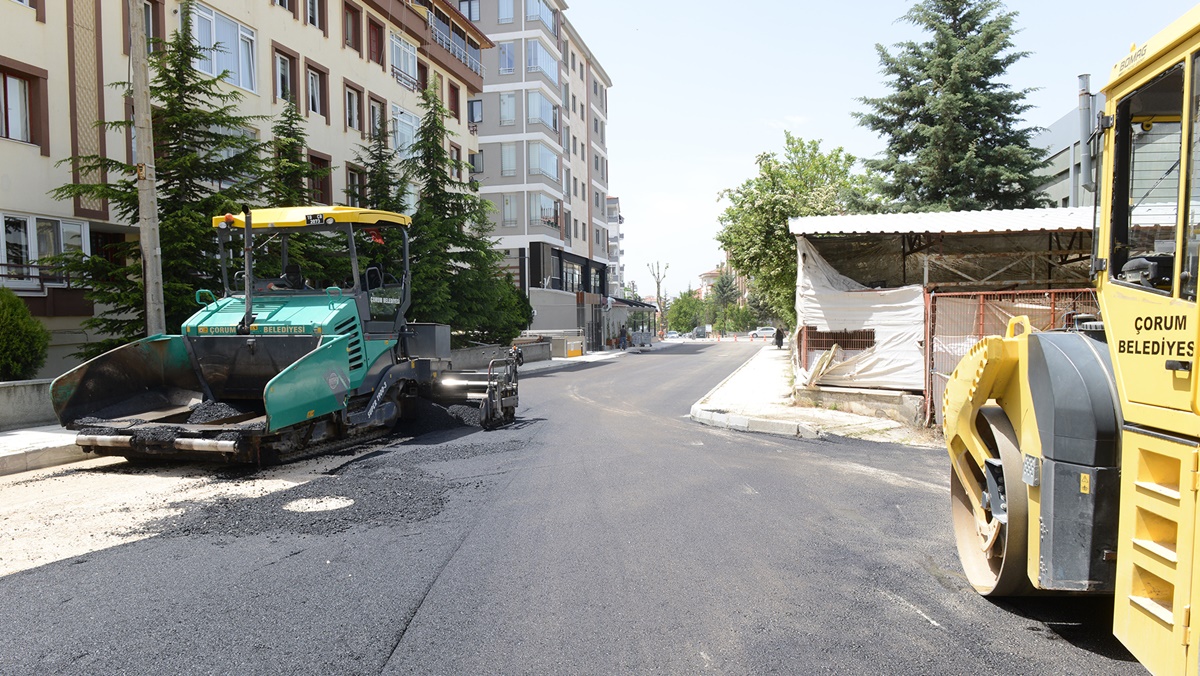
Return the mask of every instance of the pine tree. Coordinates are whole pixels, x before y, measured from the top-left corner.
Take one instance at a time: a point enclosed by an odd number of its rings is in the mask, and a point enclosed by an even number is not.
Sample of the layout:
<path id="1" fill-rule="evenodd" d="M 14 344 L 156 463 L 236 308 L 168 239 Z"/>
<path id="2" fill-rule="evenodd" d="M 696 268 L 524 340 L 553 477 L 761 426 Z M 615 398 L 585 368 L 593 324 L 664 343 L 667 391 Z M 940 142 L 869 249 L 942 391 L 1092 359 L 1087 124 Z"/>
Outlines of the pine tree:
<path id="1" fill-rule="evenodd" d="M 855 114 L 860 123 L 886 138 L 887 146 L 880 158 L 865 161 L 867 167 L 881 175 L 877 190 L 898 203 L 901 210 L 967 210 L 1042 207 L 1046 198 L 1036 189 L 1041 182 L 1038 172 L 1045 167 L 1044 152 L 1030 145 L 1035 128 L 1020 128 L 1020 116 L 1031 107 L 1023 101 L 1030 90 L 1014 90 L 1001 81 L 1008 68 L 1029 54 L 1013 50 L 1015 12 L 1006 12 L 999 0 L 921 0 L 902 18 L 932 35 L 926 42 L 907 41 L 895 45 L 894 53 L 876 44 L 883 72 L 890 78 L 891 95 L 860 99 L 872 112 Z"/>
<path id="2" fill-rule="evenodd" d="M 151 55 L 151 89 L 159 218 L 167 331 L 175 331 L 195 310 L 194 291 L 219 285 L 215 241 L 210 218 L 223 212 L 240 210 L 240 204 L 255 201 L 263 171 L 260 142 L 247 131 L 262 120 L 232 113 L 242 94 L 220 84 L 222 76 L 211 77 L 197 70 L 193 64 L 212 51 L 199 45 L 192 36 L 192 3 L 186 0 L 181 9 L 181 27 Z M 52 260 L 68 274 L 71 282 L 87 288 L 86 297 L 108 310 L 84 322 L 87 327 L 109 337 L 86 346 L 79 355 L 87 358 L 144 335 L 145 314 L 140 253 L 136 242 L 127 242 L 90 256 L 70 252 Z M 92 155 L 68 158 L 84 177 L 108 177 L 107 181 L 67 184 L 50 192 L 57 199 L 107 200 L 117 220 L 135 224 L 139 217 L 135 166 L 109 157 Z M 100 121 L 106 129 L 132 132 L 130 121 Z"/>
<path id="3" fill-rule="evenodd" d="M 405 197 L 408 181 L 399 165 L 399 151 L 391 146 L 391 136 L 387 131 L 387 121 L 380 118 L 378 128 L 373 130 L 367 145 L 360 145 L 355 152 L 356 161 L 364 168 L 364 183 L 360 191 L 353 188 L 347 189 L 347 196 L 365 208 L 404 213 L 408 208 Z"/>
<path id="4" fill-rule="evenodd" d="M 272 126 L 272 139 L 267 143 L 271 153 L 267 160 L 267 175 L 264 184 L 262 199 L 267 206 L 304 206 L 313 204 L 312 183 L 327 178 L 333 169 L 329 167 L 318 167 L 309 162 L 305 154 L 307 149 L 307 136 L 303 119 L 294 102 L 294 97 L 289 96 L 285 102 L 284 108 Z"/>
<path id="5" fill-rule="evenodd" d="M 400 165 L 418 188 L 418 201 L 412 217 L 410 250 L 413 276 L 411 318 L 417 321 L 446 323 L 453 327 L 458 343 L 469 341 L 506 343 L 532 320 L 532 311 L 527 300 L 500 270 L 501 254 L 491 247 L 489 212 L 492 204 L 477 194 L 477 185 L 453 178 L 469 171 L 469 163 L 452 159 L 446 147 L 452 133 L 444 126 L 448 112 L 441 102 L 435 85 L 431 85 L 422 95 L 425 110 L 408 156 Z"/>

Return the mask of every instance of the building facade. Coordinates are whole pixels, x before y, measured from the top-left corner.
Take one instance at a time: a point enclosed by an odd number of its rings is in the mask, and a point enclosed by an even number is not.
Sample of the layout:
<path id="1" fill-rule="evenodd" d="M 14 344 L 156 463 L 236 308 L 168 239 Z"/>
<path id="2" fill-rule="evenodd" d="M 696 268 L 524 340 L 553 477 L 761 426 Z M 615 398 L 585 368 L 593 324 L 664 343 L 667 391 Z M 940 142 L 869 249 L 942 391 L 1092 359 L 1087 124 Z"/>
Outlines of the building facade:
<path id="1" fill-rule="evenodd" d="M 604 313 L 609 292 L 609 255 L 607 123 L 607 93 L 612 82 L 564 14 L 566 4 L 557 0 L 483 0 L 477 25 L 497 47 L 484 55 L 485 79 L 478 123 L 483 165 L 475 177 L 481 183 L 481 193 L 495 204 L 493 238 L 518 286 L 529 295 L 535 311 L 533 329 L 582 330 L 591 350 L 603 345 L 607 331 Z M 572 302 L 577 306 L 573 321 L 565 322 L 561 311 L 538 313 L 539 308 L 561 307 Z"/>
<path id="2" fill-rule="evenodd" d="M 250 133 L 268 141 L 273 120 L 291 97 L 306 120 L 309 162 L 333 169 L 327 178 L 312 186 L 318 204 L 347 204 L 347 192 L 362 184 L 365 172 L 354 161 L 372 129 L 385 121 L 394 146 L 404 152 L 413 139 L 421 115 L 420 90 L 435 81 L 450 112 L 450 155 L 465 160 L 478 154 L 477 127 L 469 121 L 483 87 L 483 56 L 493 45 L 470 19 L 479 12 L 479 0 L 202 0 L 191 5 L 193 34 L 202 46 L 223 46 L 195 67 L 208 74 L 226 73 L 227 86 L 242 93 L 238 114 L 266 116 Z M 132 134 L 95 125 L 98 120 L 132 120 L 132 104 L 110 83 L 130 78 L 128 3 L 123 0 L 0 0 L 0 89 L 4 96 L 0 134 L 0 212 L 6 246 L 0 248 L 0 284 L 13 289 L 52 332 L 51 352 L 41 375 L 54 376 L 75 363 L 69 354 L 93 338 L 81 328 L 82 321 L 105 309 L 95 307 L 36 260 L 71 249 L 104 256 L 106 244 L 137 238 L 135 224 L 121 222 L 106 201 L 57 201 L 47 191 L 72 182 L 93 182 L 107 177 L 81 177 L 60 161 L 72 156 L 93 154 L 133 163 Z M 140 4 L 149 35 L 165 39 L 180 29 L 183 4 L 176 0 L 146 0 Z"/>

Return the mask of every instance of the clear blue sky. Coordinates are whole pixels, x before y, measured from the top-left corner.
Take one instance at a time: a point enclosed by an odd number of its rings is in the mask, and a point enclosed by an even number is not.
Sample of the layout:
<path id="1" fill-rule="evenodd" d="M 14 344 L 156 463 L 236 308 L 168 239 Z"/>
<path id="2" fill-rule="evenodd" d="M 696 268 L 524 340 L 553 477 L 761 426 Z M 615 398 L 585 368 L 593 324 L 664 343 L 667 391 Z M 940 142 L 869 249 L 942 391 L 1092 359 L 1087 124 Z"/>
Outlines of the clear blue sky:
<path id="1" fill-rule="evenodd" d="M 882 141 L 856 123 L 850 113 L 864 110 L 857 98 L 887 94 L 874 45 L 924 38 L 909 24 L 897 21 L 914 3 L 897 0 L 814 2 L 807 0 L 712 1 L 568 0 L 567 16 L 611 78 L 608 139 L 611 195 L 620 197 L 624 217 L 626 274 L 645 296 L 655 292 L 647 264 L 657 261 L 669 264 L 663 294 L 673 298 L 723 259 L 714 238 L 723 206 L 716 201 L 719 189 L 734 187 L 755 174 L 754 158 L 762 152 L 782 150 L 785 129 L 803 138 L 820 140 L 826 150 L 839 146 L 860 157 L 874 157 L 883 147 Z M 1025 119 L 1030 126 L 1048 126 L 1077 106 L 1077 75 L 1091 73 L 1093 92 L 1105 84 L 1111 67 L 1135 42 L 1141 44 L 1194 5 L 1182 0 L 1134 3 L 1105 0 L 1009 0 L 1004 7 L 1017 13 L 1016 49 L 1031 53 L 1011 69 L 1005 82 L 1016 89 L 1037 88 L 1027 99 L 1034 106 Z"/>

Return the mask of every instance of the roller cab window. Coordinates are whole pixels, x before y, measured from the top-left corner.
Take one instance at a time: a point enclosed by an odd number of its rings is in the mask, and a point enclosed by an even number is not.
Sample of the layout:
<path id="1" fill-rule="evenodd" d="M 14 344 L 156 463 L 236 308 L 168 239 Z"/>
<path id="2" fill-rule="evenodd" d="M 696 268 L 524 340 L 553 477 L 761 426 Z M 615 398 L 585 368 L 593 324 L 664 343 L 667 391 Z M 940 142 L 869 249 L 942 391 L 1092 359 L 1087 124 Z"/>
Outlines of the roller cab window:
<path id="1" fill-rule="evenodd" d="M 1178 236 L 1179 192 L 1182 169 L 1182 133 L 1184 102 L 1184 67 L 1181 63 L 1118 102 L 1115 124 L 1114 178 L 1109 272 L 1114 279 L 1154 293 L 1170 295 L 1176 282 Z M 1190 294 L 1195 297 L 1194 274 Z"/>

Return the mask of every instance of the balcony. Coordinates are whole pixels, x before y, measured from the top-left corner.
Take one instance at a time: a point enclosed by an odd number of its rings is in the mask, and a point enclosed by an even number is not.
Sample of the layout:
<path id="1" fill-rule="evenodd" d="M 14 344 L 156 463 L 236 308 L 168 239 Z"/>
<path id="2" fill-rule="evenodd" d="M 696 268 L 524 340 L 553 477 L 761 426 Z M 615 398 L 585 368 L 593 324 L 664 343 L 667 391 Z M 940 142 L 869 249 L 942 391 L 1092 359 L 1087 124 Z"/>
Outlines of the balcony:
<path id="1" fill-rule="evenodd" d="M 391 70 L 394 78 L 400 85 L 414 92 L 420 91 L 420 83 L 416 78 L 404 72 L 397 67 L 393 66 Z"/>
<path id="2" fill-rule="evenodd" d="M 554 13 L 552 9 L 548 7 L 540 0 L 526 0 L 526 19 L 531 22 L 536 21 L 540 21 L 546 28 L 551 35 L 557 37 L 558 33 Z"/>
<path id="3" fill-rule="evenodd" d="M 469 54 L 466 48 L 457 44 L 445 33 L 440 25 L 427 17 L 428 24 L 433 40 L 479 76 L 484 76 L 484 69 L 479 59 Z"/>

